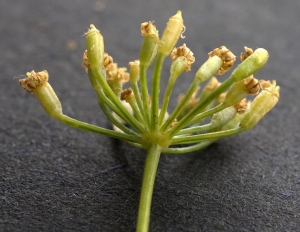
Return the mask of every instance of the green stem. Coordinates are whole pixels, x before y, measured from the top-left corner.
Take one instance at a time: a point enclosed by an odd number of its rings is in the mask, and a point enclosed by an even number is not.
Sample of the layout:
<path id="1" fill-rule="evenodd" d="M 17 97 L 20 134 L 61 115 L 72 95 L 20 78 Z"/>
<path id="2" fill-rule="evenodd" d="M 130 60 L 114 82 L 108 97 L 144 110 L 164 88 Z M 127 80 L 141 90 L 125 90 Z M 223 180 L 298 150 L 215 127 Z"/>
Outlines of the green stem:
<path id="1" fill-rule="evenodd" d="M 139 132 L 141 133 L 145 131 L 145 130 L 141 124 L 132 116 L 129 113 L 121 103 L 119 99 L 116 96 L 110 87 L 107 83 L 101 69 L 93 69 L 89 68 L 88 73 L 92 84 L 98 95 L 99 93 L 98 92 L 101 88 L 109 99 L 122 115 L 123 116 L 120 116 L 117 111 L 116 113 L 122 118 L 123 118 Z M 107 104 L 111 109 L 110 105 L 105 102 L 105 104 Z"/>
<path id="2" fill-rule="evenodd" d="M 107 105 L 102 102 L 100 98 L 98 101 L 101 108 L 104 113 L 107 117 L 112 123 L 113 124 L 123 131 L 124 132 L 128 134 L 134 135 L 138 136 L 138 134 L 132 130 L 128 128 L 117 120 L 112 114 L 110 110 L 107 106 Z"/>
<path id="3" fill-rule="evenodd" d="M 222 103 L 218 105 L 213 108 L 210 109 L 206 111 L 202 112 L 193 118 L 189 123 L 190 124 L 197 123 L 203 119 L 216 113 L 226 108 L 227 106 L 224 104 Z"/>
<path id="4" fill-rule="evenodd" d="M 210 140 L 217 139 L 234 135 L 243 132 L 241 131 L 245 131 L 240 127 L 236 128 L 223 131 L 209 133 L 196 135 L 183 137 L 182 136 L 178 137 L 174 137 L 171 141 L 171 145 L 179 144 L 183 144 L 198 143 L 204 140 Z"/>
<path id="5" fill-rule="evenodd" d="M 212 92 L 205 98 L 204 97 L 203 101 L 199 102 L 197 106 L 184 117 L 170 130 L 168 132 L 169 136 L 172 137 L 180 130 L 188 124 L 201 110 L 211 102 L 218 96 L 222 93 L 233 83 L 234 83 L 234 79 L 230 78 L 229 78 L 225 81 L 217 88 Z"/>
<path id="6" fill-rule="evenodd" d="M 185 153 L 196 151 L 205 148 L 215 142 L 218 139 L 213 139 L 215 140 L 204 141 L 199 143 L 195 145 L 187 146 L 189 147 L 175 148 L 168 148 L 164 150 L 163 149 L 163 153 L 172 154 L 187 154 Z"/>
<path id="7" fill-rule="evenodd" d="M 159 145 L 155 144 L 151 144 L 148 149 L 147 152 L 144 171 L 142 185 L 138 215 L 136 232 L 147 232 L 149 228 L 150 216 L 152 197 L 155 179 L 159 160 L 161 152 L 161 148 Z"/>
<path id="8" fill-rule="evenodd" d="M 76 120 L 65 115 L 60 115 L 60 116 L 56 118 L 58 120 L 72 127 L 79 129 L 85 130 L 91 132 L 100 134 L 104 135 L 123 140 L 127 142 L 141 143 L 141 138 L 137 136 L 125 134 L 99 127 L 86 123 Z"/>
<path id="9" fill-rule="evenodd" d="M 171 95 L 175 82 L 177 78 L 178 77 L 171 74 L 173 73 L 171 73 L 167 86 L 164 96 L 162 105 L 161 110 L 159 116 L 159 122 L 158 120 L 159 126 L 162 124 L 164 118 L 167 111 L 168 105 Z"/>
<path id="10" fill-rule="evenodd" d="M 158 129 L 158 120 L 159 100 L 160 84 L 161 72 L 162 68 L 165 57 L 166 56 L 160 53 L 159 53 L 157 57 L 156 62 L 154 68 L 154 72 L 152 86 L 152 109 L 151 107 L 152 112 L 151 123 L 153 131 Z"/>
<path id="11" fill-rule="evenodd" d="M 208 124 L 207 124 L 199 126 L 192 127 L 180 130 L 176 135 L 181 135 L 192 134 L 198 132 L 206 131 L 212 128 L 213 125 L 210 123 Z"/>
<path id="12" fill-rule="evenodd" d="M 140 110 L 136 101 L 136 98 L 132 99 L 131 98 L 128 102 L 130 105 L 133 111 L 134 115 L 137 119 L 140 122 L 144 125 L 146 125 L 146 122 L 145 124 L 144 118 L 141 111 Z"/>
<path id="13" fill-rule="evenodd" d="M 147 123 L 147 115 L 145 111 L 144 110 L 143 103 L 141 99 L 141 97 L 137 83 L 138 82 L 133 82 L 131 81 L 130 83 L 136 100 L 138 107 L 139 111 L 140 111 L 143 118 L 144 125 L 148 131 L 149 129 L 149 123 Z"/>
<path id="14" fill-rule="evenodd" d="M 161 128 L 161 131 L 165 131 L 169 128 L 171 124 L 176 118 L 187 103 L 190 99 L 193 94 L 198 86 L 199 86 L 199 82 L 197 78 L 196 77 L 190 86 L 187 92 L 184 96 L 180 101 L 179 103 L 171 114 L 166 122 L 165 122 Z"/>
<path id="15" fill-rule="evenodd" d="M 119 122 L 115 122 L 117 121 L 111 114 L 110 110 L 111 110 L 117 114 L 122 120 L 126 121 L 126 119 L 124 116 L 124 115 L 107 97 L 103 91 L 103 90 L 99 85 L 95 85 L 94 88 L 98 96 L 98 103 L 105 114 L 112 123 L 120 129 L 126 133 L 131 134 L 135 133 L 137 135 L 133 130 L 126 128 L 123 124 L 122 126 Z M 127 122 L 128 124 L 132 126 L 133 125 L 129 123 L 131 122 Z"/>
<path id="16" fill-rule="evenodd" d="M 140 84 L 142 96 L 143 108 L 144 110 L 145 120 L 150 127 L 151 122 L 150 118 L 150 114 L 149 97 L 147 81 L 147 69 L 144 65 L 140 65 Z"/>

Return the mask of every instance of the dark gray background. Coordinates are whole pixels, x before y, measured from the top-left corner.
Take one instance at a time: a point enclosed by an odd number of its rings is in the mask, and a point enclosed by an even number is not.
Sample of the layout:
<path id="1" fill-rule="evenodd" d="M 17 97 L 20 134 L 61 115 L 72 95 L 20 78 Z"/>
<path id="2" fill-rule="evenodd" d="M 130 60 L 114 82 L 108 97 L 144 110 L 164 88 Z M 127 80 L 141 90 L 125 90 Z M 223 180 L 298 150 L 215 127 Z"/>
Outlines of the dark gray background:
<path id="1" fill-rule="evenodd" d="M 187 89 L 197 68 L 207 59 L 207 53 L 219 45 L 226 45 L 238 56 L 245 45 L 253 48 L 264 47 L 270 52 L 268 64 L 255 76 L 260 79 L 276 79 L 281 88 L 281 97 L 278 104 L 254 129 L 231 138 L 223 139 L 205 150 L 179 156 L 162 155 L 155 184 L 150 231 L 296 231 L 299 226 L 300 213 L 299 98 L 300 6 L 300 0 L 263 0 L 259 1 L 225 0 L 221 1 L 213 0 L 201 1 L 161 0 L 107 0 L 105 10 L 98 12 L 94 10 L 94 1 L 66 0 L 62 1 L 14 0 L 0 0 L 0 72 L 1 76 L 0 93 L 0 231 L 133 231 L 135 227 L 145 152 L 116 140 L 70 128 L 52 119 L 44 112 L 33 95 L 28 94 L 19 86 L 17 77 L 33 69 L 37 71 L 47 69 L 50 75 L 50 82 L 61 100 L 65 114 L 78 119 L 105 127 L 111 126 L 97 105 L 96 96 L 81 66 L 82 54 L 85 48 L 84 34 L 90 23 L 95 24 L 104 36 L 106 49 L 121 66 L 126 66 L 128 62 L 137 58 L 142 38 L 139 31 L 140 23 L 153 19 L 161 34 L 169 17 L 175 14 L 178 9 L 182 9 L 186 30 L 184 42 L 192 49 L 196 58 L 192 71 L 179 79 L 171 105 L 176 105 L 176 96 Z M 71 39 L 77 42 L 76 51 L 67 51 L 66 42 Z M 168 68 L 164 68 L 164 73 L 162 89 L 167 80 Z"/>

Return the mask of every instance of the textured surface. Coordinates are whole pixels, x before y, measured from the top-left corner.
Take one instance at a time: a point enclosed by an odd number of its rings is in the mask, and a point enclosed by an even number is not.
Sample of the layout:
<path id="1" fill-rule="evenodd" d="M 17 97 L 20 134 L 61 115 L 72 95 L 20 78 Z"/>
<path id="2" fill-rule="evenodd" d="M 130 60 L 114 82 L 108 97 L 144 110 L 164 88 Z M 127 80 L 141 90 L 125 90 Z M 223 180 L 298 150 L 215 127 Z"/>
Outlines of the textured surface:
<path id="1" fill-rule="evenodd" d="M 94 23 L 104 34 L 106 49 L 120 65 L 126 65 L 129 61 L 137 58 L 141 41 L 139 26 L 144 21 L 154 20 L 161 33 L 166 22 L 178 9 L 182 9 L 186 28 L 186 39 L 179 43 L 185 42 L 192 50 L 196 58 L 191 73 L 181 78 L 175 90 L 176 95 L 186 90 L 198 66 L 206 60 L 207 52 L 221 45 L 225 45 L 237 55 L 243 50 L 243 46 L 266 48 L 270 54 L 269 62 L 256 76 L 262 79 L 276 79 L 281 87 L 281 98 L 279 104 L 253 130 L 231 138 L 221 140 L 205 150 L 181 156 L 162 155 L 154 191 L 150 231 L 295 231 L 300 225 L 300 165 L 299 124 L 300 102 L 299 79 L 300 68 L 298 60 L 300 48 L 300 4 L 298 0 L 249 1 L 231 0 L 222 1 L 138 0 L 119 1 L 107 0 L 105 9 L 99 12 L 95 11 L 94 1 L 66 0 L 62 1 L 14 0 L 1 0 L 0 5 L 0 71 L 1 75 L 0 94 L 0 231 L 133 231 L 135 227 L 141 179 L 145 155 L 143 151 L 133 148 L 119 141 L 69 128 L 49 118 L 39 105 L 35 98 L 20 88 L 17 77 L 33 69 L 37 71 L 47 69 L 50 75 L 50 81 L 60 98 L 66 114 L 81 120 L 106 127 L 110 126 L 98 107 L 95 95 L 81 66 L 81 60 L 85 42 L 82 36 L 90 23 Z M 77 49 L 73 51 L 66 49 L 67 40 L 74 40 L 77 44 Z M 175 94 L 171 106 L 176 104 Z"/>

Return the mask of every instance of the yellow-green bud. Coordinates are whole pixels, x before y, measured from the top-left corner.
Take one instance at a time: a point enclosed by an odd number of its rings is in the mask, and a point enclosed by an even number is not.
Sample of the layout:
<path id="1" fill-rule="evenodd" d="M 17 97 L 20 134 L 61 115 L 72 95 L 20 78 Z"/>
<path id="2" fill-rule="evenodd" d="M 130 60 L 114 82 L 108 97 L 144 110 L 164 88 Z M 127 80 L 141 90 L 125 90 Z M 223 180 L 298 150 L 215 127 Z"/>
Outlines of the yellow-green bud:
<path id="1" fill-rule="evenodd" d="M 88 60 L 89 66 L 91 69 L 95 69 L 100 68 L 103 66 L 104 56 L 104 43 L 103 36 L 101 35 L 99 30 L 95 28 L 95 27 L 92 23 L 89 30 L 85 33 L 86 37 L 86 43 Z"/>
<path id="2" fill-rule="evenodd" d="M 153 61 L 157 53 L 157 50 L 159 42 L 158 38 L 154 35 L 148 35 L 144 37 L 144 39 L 143 44 L 142 44 L 140 52 L 140 56 L 139 61 L 140 59 L 140 64 L 146 67 L 149 67 Z"/>
<path id="3" fill-rule="evenodd" d="M 280 90 L 279 86 L 276 86 L 276 82 L 274 80 L 272 84 L 272 85 L 267 88 L 263 89 L 253 101 L 250 106 L 248 110 L 245 112 L 241 121 L 240 125 L 244 130 L 248 130 L 254 127 L 263 116 L 267 113 L 277 104 L 279 97 L 279 90 Z M 244 62 L 248 61 L 246 59 Z"/>
<path id="4" fill-rule="evenodd" d="M 186 61 L 186 66 L 184 71 L 187 72 L 191 70 L 191 66 L 195 61 L 195 56 L 194 58 L 193 53 L 187 46 L 186 48 L 186 44 L 183 44 L 182 46 L 173 49 L 171 55 L 172 62 L 177 59 L 177 58 L 182 56 L 186 58 L 187 62 Z"/>
<path id="5" fill-rule="evenodd" d="M 217 126 L 221 126 L 227 123 L 232 120 L 235 116 L 237 112 L 236 108 L 232 106 L 230 106 L 216 113 L 212 116 L 211 123 L 214 127 Z"/>
<path id="6" fill-rule="evenodd" d="M 182 32 L 184 27 L 182 18 L 181 11 L 179 11 L 175 14 L 177 15 L 172 16 L 169 20 L 162 36 L 160 45 L 159 49 L 159 53 L 163 54 L 164 56 L 168 56 L 171 52 L 175 46 Z"/>
<path id="7" fill-rule="evenodd" d="M 109 70 L 107 70 L 107 82 L 110 87 L 117 97 L 120 97 L 120 95 L 122 91 L 123 83 L 126 83 L 129 79 L 129 75 L 126 71 L 126 68 L 117 68 L 117 64 L 113 63 L 116 65 L 112 65 L 111 69 Z"/>
<path id="8" fill-rule="evenodd" d="M 155 27 L 151 21 L 140 24 L 142 25 L 141 26 L 141 32 L 144 37 L 144 39 L 140 52 L 140 63 L 142 66 L 149 67 L 153 61 L 157 53 L 158 45 L 159 43 L 158 32 Z"/>
<path id="9" fill-rule="evenodd" d="M 259 48 L 257 49 L 235 69 L 231 75 L 231 78 L 237 81 L 244 79 L 248 77 L 263 67 L 267 61 L 269 57 L 269 56 L 268 52 L 264 49 L 263 48 Z"/>
<path id="10" fill-rule="evenodd" d="M 140 76 L 140 65 L 139 67 L 140 63 L 139 60 L 136 60 L 132 62 L 129 62 L 130 72 L 130 81 L 131 83 L 135 83 L 139 81 L 140 77 L 139 74 Z"/>
<path id="11" fill-rule="evenodd" d="M 180 75 L 181 75 L 184 70 L 185 72 L 186 66 L 187 68 L 188 60 L 183 56 L 181 56 L 177 58 L 173 61 L 171 66 L 170 69 L 171 76 L 176 78 Z"/>
<path id="12" fill-rule="evenodd" d="M 209 78 L 215 73 L 219 70 L 223 63 L 223 61 L 218 56 L 214 56 L 210 58 L 198 69 L 195 79 L 196 78 L 198 79 L 199 83 L 206 81 Z"/>
<path id="13" fill-rule="evenodd" d="M 27 78 L 19 80 L 20 85 L 28 92 L 32 92 L 36 97 L 46 112 L 52 117 L 57 119 L 58 118 L 62 115 L 62 107 L 60 102 L 56 94 L 49 83 L 48 82 L 48 72 L 45 70 L 40 72 L 36 73 L 33 71 L 27 73 Z"/>
<path id="14" fill-rule="evenodd" d="M 135 97 L 131 88 L 128 88 L 122 91 L 120 99 L 123 101 L 124 99 L 127 103 L 134 102 L 135 102 Z"/>
<path id="15" fill-rule="evenodd" d="M 243 81 L 244 80 L 236 82 L 230 87 L 230 88 L 227 93 L 225 99 L 223 103 L 224 104 L 227 106 L 231 106 L 235 104 L 245 98 L 248 94 L 247 90 Z"/>
<path id="16" fill-rule="evenodd" d="M 227 130 L 231 129 L 236 128 L 239 126 L 241 119 L 242 115 L 240 114 L 236 114 L 234 118 L 224 125 L 223 125 L 221 130 Z"/>

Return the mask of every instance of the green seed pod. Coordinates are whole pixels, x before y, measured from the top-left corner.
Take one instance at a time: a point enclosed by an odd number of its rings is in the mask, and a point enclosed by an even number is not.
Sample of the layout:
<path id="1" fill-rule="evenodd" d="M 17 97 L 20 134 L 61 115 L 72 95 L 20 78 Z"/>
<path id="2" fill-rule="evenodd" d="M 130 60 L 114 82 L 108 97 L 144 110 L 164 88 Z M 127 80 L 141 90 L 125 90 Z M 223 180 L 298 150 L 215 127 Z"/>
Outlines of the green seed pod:
<path id="1" fill-rule="evenodd" d="M 140 50 L 140 64 L 145 67 L 148 68 L 151 64 L 156 56 L 159 43 L 158 31 L 151 21 L 140 24 L 142 25 L 141 26 L 141 33 L 144 37 L 144 40 Z"/>
<path id="2" fill-rule="evenodd" d="M 159 53 L 163 54 L 164 56 L 168 56 L 171 52 L 175 46 L 182 32 L 184 27 L 182 18 L 181 11 L 179 11 L 175 14 L 177 15 L 172 16 L 169 20 L 162 36 L 160 45 L 159 49 Z"/>
<path id="3" fill-rule="evenodd" d="M 100 68 L 103 66 L 104 56 L 104 43 L 103 36 L 101 35 L 99 30 L 95 28 L 96 27 L 92 24 L 91 23 L 90 28 L 86 34 L 86 43 L 88 59 L 89 66 L 91 69 L 95 69 Z"/>
<path id="4" fill-rule="evenodd" d="M 132 62 L 129 62 L 130 72 L 130 83 L 135 83 L 139 81 L 140 77 L 140 65 L 139 67 L 140 63 L 139 60 L 136 60 Z"/>
<path id="5" fill-rule="evenodd" d="M 231 106 L 235 104 L 245 98 L 248 94 L 247 90 L 243 81 L 244 80 L 236 82 L 235 82 L 230 88 L 226 95 L 225 99 L 223 103 L 224 104 L 227 106 Z"/>
<path id="6" fill-rule="evenodd" d="M 36 73 L 33 71 L 27 73 L 27 78 L 19 80 L 20 85 L 28 92 L 32 92 L 38 100 L 46 112 L 52 117 L 57 119 L 58 117 L 62 115 L 62 107 L 60 102 L 56 94 L 51 86 L 48 82 L 48 72 L 45 70 L 40 72 Z"/>
<path id="7" fill-rule="evenodd" d="M 183 71 L 185 71 L 186 68 L 188 63 L 187 59 L 183 56 L 181 56 L 177 58 L 172 62 L 172 64 L 170 68 L 171 77 L 175 79 L 180 75 L 181 75 Z"/>
<path id="8" fill-rule="evenodd" d="M 143 44 L 142 44 L 140 52 L 140 56 L 139 61 L 140 59 L 140 64 L 146 67 L 149 67 L 153 61 L 157 53 L 158 46 L 159 42 L 159 40 L 156 35 L 146 35 L 144 38 Z"/>
<path id="9" fill-rule="evenodd" d="M 269 57 L 269 56 L 268 52 L 264 49 L 262 48 L 258 48 L 233 71 L 230 78 L 234 79 L 235 81 L 239 81 L 244 79 L 248 77 L 263 67 L 267 61 Z"/>
<path id="10" fill-rule="evenodd" d="M 210 58 L 198 69 L 198 70 L 195 77 L 196 78 L 198 79 L 199 83 L 206 81 L 209 78 L 215 73 L 219 70 L 223 63 L 223 61 L 218 56 L 214 56 Z"/>
<path id="11" fill-rule="evenodd" d="M 263 116 L 267 113 L 277 104 L 279 97 L 279 86 L 276 86 L 276 82 L 274 80 L 272 84 L 269 88 L 267 88 L 261 91 L 255 99 L 254 99 L 249 108 L 244 114 L 242 119 L 240 125 L 244 130 L 248 130 L 253 128 Z"/>
<path id="12" fill-rule="evenodd" d="M 227 123 L 232 120 L 235 116 L 237 112 L 236 108 L 232 106 L 230 106 L 216 113 L 212 116 L 211 123 L 214 127 L 221 126 Z"/>

